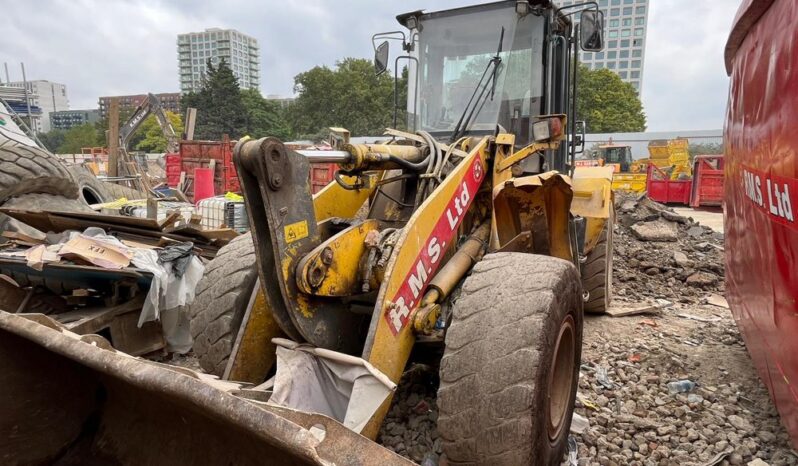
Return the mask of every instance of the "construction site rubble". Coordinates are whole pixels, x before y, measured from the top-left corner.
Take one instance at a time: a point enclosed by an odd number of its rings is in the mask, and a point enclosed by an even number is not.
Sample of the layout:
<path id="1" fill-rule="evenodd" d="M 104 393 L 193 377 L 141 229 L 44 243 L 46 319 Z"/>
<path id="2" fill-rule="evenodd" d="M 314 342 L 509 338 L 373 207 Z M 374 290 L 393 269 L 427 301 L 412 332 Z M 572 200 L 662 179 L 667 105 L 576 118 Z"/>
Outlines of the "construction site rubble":
<path id="1" fill-rule="evenodd" d="M 765 388 L 757 377 L 736 326 L 727 308 L 707 304 L 695 305 L 682 304 L 655 317 L 634 316 L 621 319 L 593 318 L 586 321 L 581 373 L 576 413 L 588 419 L 590 427 L 579 433 L 571 432 L 578 442 L 578 465 L 744 465 L 756 460 L 762 460 L 771 465 L 796 465 L 798 460 Z M 611 382 L 611 387 L 602 382 L 603 376 Z M 682 315 L 697 317 L 687 320 Z"/>
<path id="2" fill-rule="evenodd" d="M 613 272 L 614 300 L 637 302 L 659 298 L 681 303 L 696 303 L 708 292 L 723 293 L 723 235 L 686 217 L 679 215 L 665 206 L 647 198 L 616 192 L 616 204 L 617 220 L 614 235 L 614 253 Z"/>
<path id="3" fill-rule="evenodd" d="M 190 242 L 169 244 L 157 249 L 149 247 L 133 247 L 106 233 L 102 228 L 89 227 L 82 231 L 67 230 L 56 234 L 51 232 L 39 241 L 29 237 L 27 241 L 11 240 L 3 245 L 0 255 L 0 273 L 15 269 L 14 260 L 23 261 L 30 268 L 36 271 L 46 280 L 56 280 L 58 272 L 50 267 L 54 265 L 83 266 L 86 274 L 105 275 L 111 283 L 119 280 L 115 273 L 128 268 L 138 274 L 149 272 L 151 276 L 143 306 L 137 320 L 139 329 L 147 322 L 160 321 L 167 351 L 184 353 L 190 350 L 192 341 L 186 324 L 181 324 L 180 309 L 193 300 L 194 290 L 204 271 L 204 265 L 193 251 L 194 245 Z M 85 297 L 104 294 L 91 288 L 95 283 L 90 279 L 84 279 L 84 288 L 76 288 L 72 294 L 79 289 Z M 80 284 L 81 278 L 77 275 L 72 281 Z M 40 244 L 28 246 L 30 240 Z M 87 303 L 75 302 L 83 307 Z M 48 309 L 37 309 L 46 313 Z"/>

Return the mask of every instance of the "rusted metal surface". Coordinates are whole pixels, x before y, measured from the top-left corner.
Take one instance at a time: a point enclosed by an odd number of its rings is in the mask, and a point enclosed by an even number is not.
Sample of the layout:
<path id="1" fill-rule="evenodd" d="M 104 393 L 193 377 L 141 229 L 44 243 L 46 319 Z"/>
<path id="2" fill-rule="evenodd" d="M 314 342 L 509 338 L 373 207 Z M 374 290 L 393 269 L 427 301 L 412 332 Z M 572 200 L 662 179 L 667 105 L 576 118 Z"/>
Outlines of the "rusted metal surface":
<path id="1" fill-rule="evenodd" d="M 116 352 L 100 337 L 93 335 L 80 337 L 57 330 L 58 325 L 41 315 L 30 315 L 37 321 L 0 311 L 0 464 L 108 465 L 246 464 L 390 465 L 411 463 L 328 418 L 295 412 L 240 398 L 229 392 L 240 389 L 239 385 L 217 381 L 190 371 L 134 358 Z"/>
<path id="2" fill-rule="evenodd" d="M 495 236 L 491 245 L 493 250 L 498 250 L 524 232 L 531 232 L 532 248 L 534 253 L 554 256 L 571 261 L 572 255 L 569 230 L 569 210 L 573 193 L 568 179 L 554 172 L 543 173 L 545 174 L 511 179 L 493 189 L 495 225 Z"/>

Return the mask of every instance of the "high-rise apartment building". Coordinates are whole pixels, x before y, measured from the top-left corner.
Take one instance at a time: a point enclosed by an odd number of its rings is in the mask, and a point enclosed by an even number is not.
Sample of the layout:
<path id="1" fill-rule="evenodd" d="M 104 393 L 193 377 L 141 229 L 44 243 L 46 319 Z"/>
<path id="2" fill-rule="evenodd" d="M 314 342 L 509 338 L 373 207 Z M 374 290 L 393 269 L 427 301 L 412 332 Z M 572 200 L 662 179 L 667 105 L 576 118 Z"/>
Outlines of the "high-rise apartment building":
<path id="1" fill-rule="evenodd" d="M 195 32 L 178 35 L 177 45 L 180 82 L 181 91 L 185 93 L 199 90 L 203 77 L 206 73 L 208 59 L 216 67 L 223 59 L 231 69 L 236 77 L 241 88 L 249 88 L 258 89 L 260 84 L 260 66 L 259 47 L 256 39 L 235 30 L 211 28 L 201 32 Z"/>
<path id="2" fill-rule="evenodd" d="M 69 110 L 69 102 L 65 85 L 44 80 L 32 80 L 27 82 L 27 89 L 31 105 L 41 109 L 41 118 L 33 120 L 36 132 L 47 132 L 51 129 L 49 115 L 51 112 Z M 17 81 L 4 84 L 7 86 L 24 89 L 26 83 L 22 81 Z"/>
<path id="3" fill-rule="evenodd" d="M 617 73 L 622 80 L 631 84 L 639 93 L 642 88 L 645 57 L 645 52 L 649 10 L 651 0 L 597 0 L 600 8 L 604 12 L 605 20 L 605 49 L 601 52 L 580 52 L 580 61 L 591 69 L 600 69 L 605 68 Z M 557 0 L 559 6 L 565 6 L 583 2 L 581 0 Z"/>

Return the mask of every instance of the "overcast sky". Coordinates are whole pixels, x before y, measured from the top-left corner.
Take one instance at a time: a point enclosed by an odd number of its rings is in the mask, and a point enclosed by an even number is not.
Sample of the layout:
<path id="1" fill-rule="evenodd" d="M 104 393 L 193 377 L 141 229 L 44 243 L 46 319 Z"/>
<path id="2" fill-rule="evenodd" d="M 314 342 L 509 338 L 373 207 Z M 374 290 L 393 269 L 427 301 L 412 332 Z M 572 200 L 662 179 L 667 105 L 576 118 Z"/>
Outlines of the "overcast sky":
<path id="1" fill-rule="evenodd" d="M 373 33 L 397 29 L 396 14 L 419 9 L 435 10 L 470 4 L 476 0 L 405 0 L 401 2 L 369 0 L 148 0 L 144 1 L 88 0 L 6 0 L 0 20 L 0 61 L 8 63 L 12 80 L 22 80 L 18 62 L 25 61 L 28 79 L 46 79 L 67 85 L 71 108 L 96 108 L 98 96 L 179 91 L 176 39 L 178 33 L 200 31 L 210 27 L 233 28 L 257 38 L 261 48 L 261 90 L 263 94 L 292 95 L 294 75 L 317 65 L 333 65 L 337 59 L 349 56 L 370 57 L 372 53 L 370 38 Z M 723 65 L 723 47 L 740 0 L 650 0 L 651 4 L 642 96 L 650 131 L 713 129 L 722 128 L 727 95 L 728 82 Z"/>

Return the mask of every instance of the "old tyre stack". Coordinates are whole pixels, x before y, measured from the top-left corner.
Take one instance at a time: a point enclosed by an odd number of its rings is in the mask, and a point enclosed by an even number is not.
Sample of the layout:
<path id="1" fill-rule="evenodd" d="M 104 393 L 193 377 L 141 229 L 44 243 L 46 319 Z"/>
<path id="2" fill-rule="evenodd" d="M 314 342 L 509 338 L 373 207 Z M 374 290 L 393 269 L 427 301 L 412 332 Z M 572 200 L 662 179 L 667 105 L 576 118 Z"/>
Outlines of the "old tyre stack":
<path id="1" fill-rule="evenodd" d="M 79 197 L 79 185 L 64 163 L 56 156 L 41 148 L 25 145 L 0 135 L 0 206 L 8 208 L 38 210 L 90 211 L 88 207 Z M 8 274 L 20 287 L 35 286 L 46 289 L 56 294 L 65 294 L 75 287 L 66 282 L 47 282 L 39 276 L 30 275 L 18 271 Z M 36 230 L 5 215 L 0 214 L 0 231 L 19 231 L 30 234 Z"/>

